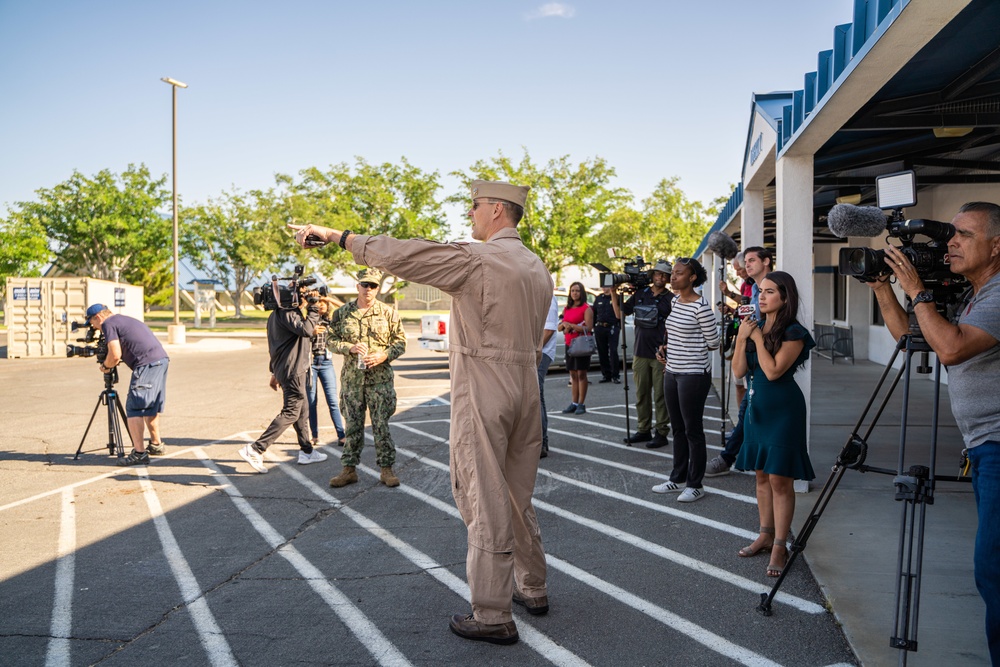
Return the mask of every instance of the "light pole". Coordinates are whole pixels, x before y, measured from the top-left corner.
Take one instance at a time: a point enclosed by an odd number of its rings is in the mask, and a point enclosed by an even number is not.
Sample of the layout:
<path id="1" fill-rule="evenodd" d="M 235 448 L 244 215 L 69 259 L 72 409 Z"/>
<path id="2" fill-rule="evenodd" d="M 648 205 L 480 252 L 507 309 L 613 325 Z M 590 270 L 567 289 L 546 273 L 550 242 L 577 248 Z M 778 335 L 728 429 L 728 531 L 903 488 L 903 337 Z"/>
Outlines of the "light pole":
<path id="1" fill-rule="evenodd" d="M 179 264 L 178 241 L 179 234 L 177 200 L 177 99 L 176 94 L 178 88 L 188 88 L 187 84 L 168 77 L 162 77 L 162 81 L 170 85 L 172 90 L 172 168 L 173 192 L 173 325 L 168 328 L 168 343 L 185 344 L 185 330 L 179 319 Z"/>

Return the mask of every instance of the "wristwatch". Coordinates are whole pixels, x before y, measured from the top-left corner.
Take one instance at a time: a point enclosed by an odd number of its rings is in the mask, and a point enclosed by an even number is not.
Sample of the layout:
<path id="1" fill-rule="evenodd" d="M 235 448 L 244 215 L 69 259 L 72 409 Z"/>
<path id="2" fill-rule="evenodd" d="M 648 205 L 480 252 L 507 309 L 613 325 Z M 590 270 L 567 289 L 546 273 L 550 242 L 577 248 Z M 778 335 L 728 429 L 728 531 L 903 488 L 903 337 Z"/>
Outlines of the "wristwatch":
<path id="1" fill-rule="evenodd" d="M 934 298 L 933 293 L 929 290 L 923 290 L 916 295 L 912 299 L 912 303 L 915 305 L 919 303 L 929 302 L 933 302 Z"/>
<path id="2" fill-rule="evenodd" d="M 339 240 L 339 245 L 342 249 L 346 250 L 346 241 L 349 235 L 353 233 L 351 230 L 344 230 Z"/>

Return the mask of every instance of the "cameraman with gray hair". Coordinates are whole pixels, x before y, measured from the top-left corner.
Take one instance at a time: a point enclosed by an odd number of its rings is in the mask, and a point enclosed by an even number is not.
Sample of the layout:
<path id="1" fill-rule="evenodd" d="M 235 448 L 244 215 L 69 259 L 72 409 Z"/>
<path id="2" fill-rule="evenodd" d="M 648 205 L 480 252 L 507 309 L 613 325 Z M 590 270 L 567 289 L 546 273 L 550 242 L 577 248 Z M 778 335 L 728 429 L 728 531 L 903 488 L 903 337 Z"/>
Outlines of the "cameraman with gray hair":
<path id="1" fill-rule="evenodd" d="M 986 605 L 986 631 L 992 663 L 1000 666 L 1000 527 L 1000 393 L 986 389 L 1000 381 L 1000 211 L 1000 206 L 983 201 L 964 204 L 951 222 L 956 231 L 948 243 L 950 271 L 965 277 L 970 284 L 953 322 L 938 313 L 932 293 L 926 289 L 916 269 L 900 250 L 890 245 L 886 249 L 886 262 L 910 301 L 921 333 L 948 371 L 952 411 L 963 437 L 970 466 L 979 519 L 974 558 L 976 585 Z M 871 283 L 889 332 L 898 339 L 909 331 L 909 316 L 896 298 L 887 277 Z"/>

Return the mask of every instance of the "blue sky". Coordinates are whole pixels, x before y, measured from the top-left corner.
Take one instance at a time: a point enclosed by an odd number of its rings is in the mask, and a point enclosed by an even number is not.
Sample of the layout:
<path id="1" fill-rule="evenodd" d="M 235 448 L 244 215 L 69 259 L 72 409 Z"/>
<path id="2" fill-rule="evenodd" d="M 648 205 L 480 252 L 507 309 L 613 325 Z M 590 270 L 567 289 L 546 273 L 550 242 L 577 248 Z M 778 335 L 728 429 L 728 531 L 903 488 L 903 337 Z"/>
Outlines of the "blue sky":
<path id="1" fill-rule="evenodd" d="M 338 2 L 334 1 L 222 2 L 52 1 L 0 0 L 0 211 L 68 178 L 75 169 L 89 175 L 105 167 L 119 173 L 130 163 L 145 163 L 156 176 L 171 173 L 171 88 L 159 79 L 168 75 L 191 86 L 178 92 L 179 190 L 185 203 L 202 202 L 233 186 L 244 190 L 272 186 L 273 175 L 363 158 L 372 162 L 397 161 L 402 155 L 421 169 L 441 171 L 446 196 L 458 187 L 446 174 L 502 152 L 518 158 L 525 146 L 537 163 L 566 154 L 575 162 L 600 155 L 617 170 L 617 184 L 643 199 L 663 177 L 676 176 L 690 197 L 708 202 L 739 180 L 752 93 L 802 88 L 802 74 L 815 69 L 817 52 L 831 47 L 834 25 L 851 21 L 853 0 L 707 0 L 646 2 Z"/>

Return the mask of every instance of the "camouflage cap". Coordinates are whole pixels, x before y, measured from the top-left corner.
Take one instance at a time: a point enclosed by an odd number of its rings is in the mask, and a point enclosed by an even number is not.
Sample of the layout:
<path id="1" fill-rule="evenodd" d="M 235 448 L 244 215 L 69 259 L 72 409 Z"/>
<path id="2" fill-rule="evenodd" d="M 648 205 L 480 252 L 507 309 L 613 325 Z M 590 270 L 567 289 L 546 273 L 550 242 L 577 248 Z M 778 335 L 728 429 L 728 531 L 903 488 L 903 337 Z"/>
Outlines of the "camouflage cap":
<path id="1" fill-rule="evenodd" d="M 358 283 L 367 282 L 381 284 L 383 276 L 381 271 L 372 267 L 365 267 L 356 273 Z"/>

